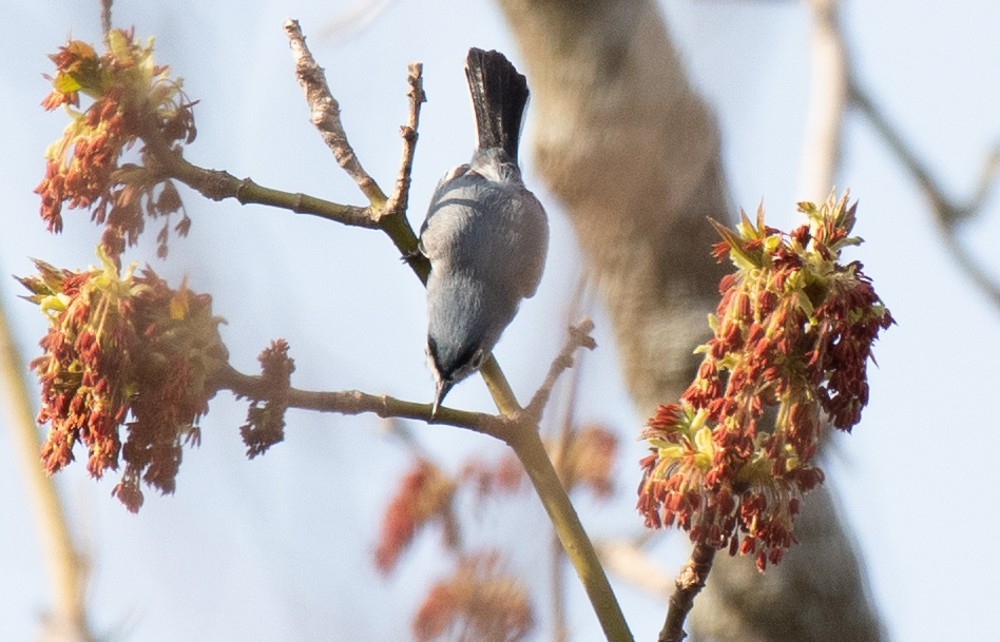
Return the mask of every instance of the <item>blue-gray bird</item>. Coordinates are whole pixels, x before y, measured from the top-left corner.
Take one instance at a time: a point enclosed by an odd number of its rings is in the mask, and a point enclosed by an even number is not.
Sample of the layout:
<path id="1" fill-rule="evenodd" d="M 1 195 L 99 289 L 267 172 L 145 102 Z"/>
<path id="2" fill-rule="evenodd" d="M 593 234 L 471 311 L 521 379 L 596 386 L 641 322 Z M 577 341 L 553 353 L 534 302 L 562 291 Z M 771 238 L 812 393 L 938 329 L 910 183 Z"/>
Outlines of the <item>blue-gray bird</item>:
<path id="1" fill-rule="evenodd" d="M 533 296 L 540 280 L 547 251 L 549 230 L 545 211 L 535 196 L 524 186 L 517 160 L 522 118 L 529 94 L 526 80 L 501 53 L 472 48 L 467 55 L 466 72 L 477 124 L 478 143 L 470 162 L 451 169 L 438 183 L 420 233 L 419 250 L 428 258 L 432 268 L 427 282 L 428 324 L 427 355 L 437 383 L 432 417 L 453 385 L 478 370 L 491 353 L 501 335 L 515 315 L 521 299 Z"/>

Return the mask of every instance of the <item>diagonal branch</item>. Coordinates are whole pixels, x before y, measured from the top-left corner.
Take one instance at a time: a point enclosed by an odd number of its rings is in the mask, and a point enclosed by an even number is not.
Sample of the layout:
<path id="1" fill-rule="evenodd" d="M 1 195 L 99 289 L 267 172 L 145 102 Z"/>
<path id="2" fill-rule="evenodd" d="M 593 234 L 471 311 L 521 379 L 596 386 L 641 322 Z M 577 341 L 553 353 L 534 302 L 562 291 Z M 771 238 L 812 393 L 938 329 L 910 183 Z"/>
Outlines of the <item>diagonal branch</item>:
<path id="1" fill-rule="evenodd" d="M 540 420 L 544 408 L 548 401 L 555 383 L 563 372 L 573 366 L 573 354 L 580 348 L 592 350 L 598 346 L 590 334 L 594 328 L 594 322 L 585 316 L 577 325 L 569 327 L 569 336 L 562 350 L 552 363 L 544 382 L 536 392 L 524 412 L 536 423 Z"/>
<path id="2" fill-rule="evenodd" d="M 305 38 L 297 20 L 287 19 L 283 26 L 289 41 L 295 63 L 296 75 L 311 110 L 311 120 L 318 130 L 339 164 L 356 183 L 375 209 L 381 208 L 387 202 L 387 197 L 375 181 L 362 166 L 348 140 L 341 121 L 339 104 L 332 95 L 326 80 L 324 71 L 315 61 L 305 42 Z"/>
<path id="3" fill-rule="evenodd" d="M 897 130 L 868 94 L 857 82 L 852 80 L 850 87 L 851 102 L 868 120 L 923 192 L 929 203 L 931 211 L 942 235 L 942 241 L 959 265 L 976 285 L 981 288 L 993 304 L 1000 309 L 1000 285 L 965 246 L 958 236 L 956 228 L 959 222 L 971 218 L 980 211 L 996 180 L 999 150 L 994 150 L 986 159 L 979 183 L 972 197 L 965 203 L 958 203 L 946 194 L 928 168 L 916 155 Z"/>

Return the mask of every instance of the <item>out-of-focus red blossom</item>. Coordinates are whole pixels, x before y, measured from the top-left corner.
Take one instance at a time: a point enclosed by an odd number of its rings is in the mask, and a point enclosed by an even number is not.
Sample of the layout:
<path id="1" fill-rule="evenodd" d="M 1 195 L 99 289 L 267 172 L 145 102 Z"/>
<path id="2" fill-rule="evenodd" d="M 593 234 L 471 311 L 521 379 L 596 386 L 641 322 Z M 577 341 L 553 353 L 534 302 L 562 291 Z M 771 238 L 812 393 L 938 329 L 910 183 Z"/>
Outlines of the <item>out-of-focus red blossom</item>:
<path id="1" fill-rule="evenodd" d="M 375 552 L 375 563 L 380 572 L 387 574 L 394 568 L 402 552 L 414 539 L 419 529 L 435 521 L 441 521 L 446 544 L 454 548 L 458 542 L 458 533 L 452 510 L 452 501 L 456 487 L 455 482 L 438 467 L 422 458 L 403 478 L 395 496 L 387 507 L 382 522 L 380 540 Z"/>
<path id="2" fill-rule="evenodd" d="M 444 639 L 466 642 L 492 641 L 499 642 L 512 642 L 526 638 L 534 627 L 534 617 L 530 601 L 523 583 L 502 571 L 496 553 L 489 553 L 460 558 L 455 574 L 432 587 L 412 625 L 415 640 L 422 642 Z"/>
<path id="3" fill-rule="evenodd" d="M 99 479 L 107 469 L 118 469 L 120 457 L 126 462 L 121 481 L 112 492 L 134 513 L 143 504 L 140 479 L 163 493 L 173 493 L 183 442 L 198 444 L 200 434 L 196 423 L 215 391 L 210 379 L 229 357 L 217 330 L 221 319 L 212 315 L 210 295 L 193 293 L 183 285 L 175 291 L 148 268 L 136 276 L 134 264 L 122 275 L 115 263 L 98 249 L 103 267 L 74 272 L 36 261 L 39 274 L 18 280 L 33 293 L 27 298 L 38 305 L 49 321 L 49 331 L 41 342 L 44 353 L 30 364 L 43 386 L 38 422 L 51 424 L 41 453 L 47 472 L 55 473 L 74 459 L 73 448 L 78 441 L 88 449 L 88 471 Z"/>
<path id="4" fill-rule="evenodd" d="M 284 417 L 287 407 L 287 394 L 290 387 L 290 377 L 295 368 L 293 360 L 288 356 L 289 346 L 284 339 L 277 339 L 257 357 L 262 367 L 262 375 L 267 393 L 266 400 L 252 399 L 248 410 L 247 423 L 240 427 L 240 432 L 247 449 L 247 455 L 251 459 L 266 452 L 272 445 L 283 441 L 285 424 Z"/>
<path id="5" fill-rule="evenodd" d="M 560 474 L 564 485 L 569 492 L 580 487 L 588 487 L 598 498 L 608 498 L 613 490 L 612 471 L 617 450 L 618 439 L 609 429 L 598 425 L 586 425 L 577 430 L 570 440 L 565 453 L 565 461 L 553 461 Z"/>
<path id="6" fill-rule="evenodd" d="M 464 465 L 459 476 L 460 482 L 472 485 L 475 489 L 478 499 L 481 500 L 488 496 L 500 493 L 511 493 L 516 492 L 522 488 L 522 483 L 526 478 L 522 465 L 512 451 L 508 451 L 495 463 L 488 462 L 483 459 L 473 459 Z"/>
<path id="7" fill-rule="evenodd" d="M 106 254 L 117 261 L 126 244 L 133 245 L 144 228 L 144 215 L 167 218 L 158 238 L 160 255 L 166 255 L 171 213 L 181 211 L 181 221 L 173 227 L 178 234 L 185 235 L 190 224 L 174 184 L 152 163 L 147 163 L 144 147 L 141 165 L 120 162 L 123 154 L 152 129 L 168 147 L 192 142 L 196 135 L 191 104 L 181 90 L 181 79 L 170 79 L 168 67 L 154 65 L 152 38 L 143 44 L 134 39 L 133 31 L 113 30 L 108 35 L 108 49 L 101 55 L 89 44 L 74 39 L 50 57 L 57 69 L 51 80 L 53 89 L 41 103 L 48 111 L 64 105 L 71 120 L 60 138 L 47 149 L 45 176 L 35 190 L 41 197 L 41 215 L 50 231 L 62 231 L 62 208 L 91 209 L 92 220 L 105 226 L 102 242 Z M 93 101 L 85 110 L 79 111 L 81 93 Z"/>
<path id="8" fill-rule="evenodd" d="M 721 301 L 711 323 L 715 336 L 698 349 L 705 355 L 696 378 L 677 404 L 661 405 L 642 435 L 651 445 L 651 454 L 642 460 L 643 478 L 639 488 L 638 507 L 649 527 L 678 526 L 689 531 L 692 541 L 742 554 L 754 555 L 759 569 L 780 561 L 786 549 L 794 542 L 793 523 L 802 495 L 822 482 L 824 473 L 813 463 L 819 443 L 823 414 L 837 428 L 848 431 L 858 422 L 868 398 L 867 365 L 876 337 L 894 322 L 858 262 L 840 263 L 841 250 L 862 240 L 851 236 L 857 204 L 849 206 L 847 193 L 838 200 L 832 195 L 824 204 L 800 203 L 799 208 L 810 221 L 787 235 L 764 224 L 762 209 L 758 211 L 756 225 L 743 213 L 735 231 L 713 222 L 723 239 L 713 250 L 721 261 L 728 256 L 738 269 L 720 281 Z"/>

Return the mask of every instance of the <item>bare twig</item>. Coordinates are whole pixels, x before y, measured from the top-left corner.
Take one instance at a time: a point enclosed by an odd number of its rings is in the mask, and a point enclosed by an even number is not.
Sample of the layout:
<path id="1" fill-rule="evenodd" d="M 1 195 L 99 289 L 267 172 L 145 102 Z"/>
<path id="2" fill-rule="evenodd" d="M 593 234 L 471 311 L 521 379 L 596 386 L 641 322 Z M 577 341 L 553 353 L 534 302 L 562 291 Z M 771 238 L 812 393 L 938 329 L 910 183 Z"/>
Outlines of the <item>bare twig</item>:
<path id="1" fill-rule="evenodd" d="M 297 20 L 287 19 L 283 25 L 290 44 L 295 62 L 296 74 L 311 110 L 311 121 L 318 130 L 339 164 L 355 182 L 371 203 L 374 210 L 380 209 L 387 200 L 386 195 L 363 167 L 349 143 L 341 122 L 339 105 L 329 89 L 323 69 L 314 60 L 305 42 L 305 38 Z"/>
<path id="2" fill-rule="evenodd" d="M 100 0 L 101 10 L 101 26 L 102 34 L 106 44 L 107 44 L 112 24 L 112 10 L 113 0 Z"/>
<path id="3" fill-rule="evenodd" d="M 246 375 L 229 367 L 216 374 L 216 385 L 218 389 L 230 390 L 238 396 L 260 400 L 268 400 L 280 394 L 287 407 L 349 415 L 372 413 L 383 418 L 393 417 L 411 419 L 428 422 L 431 414 L 431 404 L 404 401 L 385 395 L 374 395 L 356 391 L 308 391 L 294 388 L 274 390 L 267 379 L 257 375 Z M 440 408 L 435 418 L 435 423 L 465 428 L 504 440 L 511 422 L 501 417 L 452 409 Z"/>
<path id="4" fill-rule="evenodd" d="M 182 182 L 211 200 L 218 201 L 233 197 L 243 204 L 261 204 L 315 216 L 349 225 L 370 228 L 379 227 L 370 214 L 370 208 L 335 203 L 301 193 L 292 193 L 261 186 L 249 178 L 240 179 L 225 171 L 204 169 L 189 162 L 177 151 L 170 148 L 164 140 L 157 124 L 151 115 L 147 115 L 142 134 L 146 149 L 165 174 Z"/>
<path id="5" fill-rule="evenodd" d="M 384 207 L 376 213 L 377 220 L 387 216 L 404 217 L 407 209 L 413 162 L 418 133 L 419 117 L 421 104 L 427 101 L 423 90 L 422 75 L 423 65 L 417 61 L 408 66 L 409 101 L 408 122 L 399 129 L 404 142 L 402 158 L 393 193 Z"/>
<path id="6" fill-rule="evenodd" d="M 628 626 L 591 543 L 547 455 L 538 432 L 537 418 L 550 392 L 543 387 L 531 405 L 537 415 L 523 411 L 494 357 L 490 355 L 480 370 L 501 414 L 493 416 L 440 407 L 433 421 L 467 428 L 501 439 L 512 447 L 528 474 L 585 589 L 607 639 L 615 642 L 633 640 Z M 289 19 L 285 24 L 295 59 L 297 73 L 312 112 L 312 119 L 343 169 L 351 176 L 369 199 L 370 208 L 351 208 L 333 205 L 336 211 L 321 214 L 335 220 L 367 218 L 370 224 L 352 223 L 382 229 L 406 257 L 415 257 L 407 262 L 424 283 L 429 273 L 429 262 L 415 254 L 417 239 L 405 216 L 378 216 L 389 200 L 360 165 L 344 134 L 339 117 L 339 107 L 329 91 L 321 70 L 310 55 L 297 22 Z M 269 390 L 269 381 L 228 369 L 218 375 L 219 389 L 228 389 L 239 395 L 262 401 L 278 394 L 285 406 L 350 414 L 370 412 L 382 417 L 393 416 L 431 422 L 431 406 L 357 392 L 313 392 L 294 389 Z M 214 199 L 237 197 L 242 202 L 259 202 L 316 214 L 326 202 L 262 188 L 248 180 L 242 181 L 226 173 L 209 171 L 192 165 L 165 144 L 157 131 L 151 131 L 146 144 L 168 173 Z M 403 166 L 397 184 L 397 207 L 404 208 L 415 139 L 404 130 Z M 419 82 L 420 67 L 411 67 L 411 104 L 412 134 L 416 134 L 418 107 L 423 97 Z M 574 340 L 576 346 L 592 344 L 593 340 L 585 332 Z M 573 362 L 555 364 L 549 378 L 553 379 Z"/>
<path id="7" fill-rule="evenodd" d="M 810 57 L 811 73 L 808 114 L 800 165 L 799 198 L 821 202 L 834 186 L 836 171 L 840 158 L 842 123 L 848 100 L 848 79 L 846 54 L 838 25 L 837 0 L 810 0 L 806 3 L 811 7 L 813 16 L 810 40 Z"/>
<path id="8" fill-rule="evenodd" d="M 570 501 L 546 451 L 535 424 L 527 413 L 519 413 L 514 417 L 522 420 L 513 424 L 507 433 L 505 441 L 512 447 L 530 479 L 552 523 L 567 556 L 577 573 L 598 619 L 605 637 L 610 642 L 631 642 L 633 637 L 592 543 L 584 530 L 574 507 Z"/>
<path id="9" fill-rule="evenodd" d="M 294 388 L 287 389 L 274 389 L 268 380 L 261 376 L 243 374 L 229 366 L 216 374 L 215 383 L 217 389 L 227 389 L 241 397 L 264 400 L 280 397 L 288 407 L 345 414 L 373 413 L 383 418 L 404 418 L 431 422 L 431 404 L 402 401 L 385 395 L 373 395 L 357 391 L 307 391 Z M 584 317 L 577 326 L 570 326 L 566 345 L 554 361 L 546 380 L 527 410 L 507 415 L 495 416 L 441 407 L 433 419 L 436 423 L 468 428 L 508 442 L 511 425 L 525 423 L 525 418 L 537 424 L 537 417 L 531 410 L 540 413 L 559 374 L 572 365 L 572 353 L 583 346 L 591 350 L 596 345 L 589 334 L 593 329 L 593 321 Z"/>
<path id="10" fill-rule="evenodd" d="M 996 146 L 987 156 L 983 163 L 979 181 L 971 197 L 963 203 L 947 195 L 928 167 L 905 140 L 903 135 L 879 107 L 858 78 L 856 66 L 847 51 L 844 55 L 848 71 L 847 86 L 850 104 L 864 116 L 924 193 L 940 231 L 943 242 L 958 264 L 978 287 L 982 289 L 995 306 L 1000 307 L 1000 285 L 964 245 L 958 236 L 956 228 L 958 223 L 973 218 L 981 211 L 995 185 L 1000 167 L 1000 146 Z M 836 39 L 844 51 L 842 28 L 834 14 L 830 12 L 828 25 L 831 37 Z M 834 0 L 813 0 L 814 5 L 821 5 Z"/>
<path id="11" fill-rule="evenodd" d="M 716 550 L 701 543 L 696 543 L 692 552 L 689 561 L 682 567 L 675 584 L 675 590 L 670 599 L 670 605 L 664 626 L 658 637 L 658 642 L 679 642 L 685 638 L 686 634 L 683 629 L 684 622 L 693 605 L 694 598 L 705 586 Z"/>
<path id="12" fill-rule="evenodd" d="M 555 358 L 543 383 L 537 391 L 524 411 L 537 422 L 540 418 L 554 386 L 559 376 L 567 369 L 573 366 L 573 353 L 580 348 L 591 350 L 596 349 L 596 343 L 590 335 L 594 328 L 593 322 L 588 318 L 584 317 L 577 326 L 570 326 L 567 341 L 559 355 Z"/>
<path id="13" fill-rule="evenodd" d="M 552 642 L 566 642 L 568 635 L 566 620 L 565 595 L 566 586 L 565 575 L 565 554 L 558 536 L 553 532 L 551 537 L 550 554 L 551 593 L 552 609 Z M 561 479 L 566 480 L 568 476 L 568 464 L 571 442 L 575 433 L 577 399 L 582 369 L 578 367 L 571 372 L 566 394 L 565 407 L 552 455 L 557 473 Z M 587 274 L 582 274 L 579 279 L 574 296 L 570 300 L 570 311 L 567 316 L 571 319 L 579 317 L 586 305 L 585 301 L 588 282 Z"/>
<path id="14" fill-rule="evenodd" d="M 928 201 L 942 236 L 942 240 L 959 265 L 976 285 L 981 288 L 994 305 L 1000 308 L 1000 285 L 970 252 L 958 237 L 956 227 L 959 222 L 972 217 L 980 211 L 996 181 L 999 149 L 992 151 L 985 160 L 979 183 L 971 198 L 965 203 L 957 203 L 946 194 L 924 163 L 919 159 L 897 130 L 856 80 L 852 79 L 850 86 L 851 102 L 868 120 L 912 177 L 923 192 Z"/>

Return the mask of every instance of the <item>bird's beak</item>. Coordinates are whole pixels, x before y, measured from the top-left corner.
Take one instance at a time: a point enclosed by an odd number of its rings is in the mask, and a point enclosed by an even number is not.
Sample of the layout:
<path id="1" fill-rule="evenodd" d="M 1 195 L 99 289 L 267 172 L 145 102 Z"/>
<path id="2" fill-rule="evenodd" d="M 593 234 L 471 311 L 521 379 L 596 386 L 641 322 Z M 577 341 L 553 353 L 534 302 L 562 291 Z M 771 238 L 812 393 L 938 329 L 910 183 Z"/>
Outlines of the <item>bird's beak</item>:
<path id="1" fill-rule="evenodd" d="M 453 382 L 444 380 L 438 381 L 436 395 L 432 405 L 432 408 L 430 417 L 431 421 L 435 420 L 437 413 L 444 398 L 453 386 Z"/>

